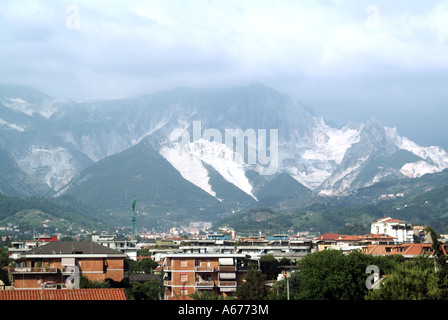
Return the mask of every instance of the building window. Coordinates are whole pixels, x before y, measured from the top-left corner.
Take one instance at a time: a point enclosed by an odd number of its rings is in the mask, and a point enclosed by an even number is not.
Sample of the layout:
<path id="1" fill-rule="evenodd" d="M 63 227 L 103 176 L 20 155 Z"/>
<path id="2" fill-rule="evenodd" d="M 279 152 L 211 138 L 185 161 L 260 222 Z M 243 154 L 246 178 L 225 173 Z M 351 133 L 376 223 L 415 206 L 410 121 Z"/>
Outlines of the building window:
<path id="1" fill-rule="evenodd" d="M 180 274 L 180 281 L 183 282 L 187 282 L 187 278 L 188 280 L 187 274 Z"/>
<path id="2" fill-rule="evenodd" d="M 187 267 L 187 260 L 181 260 L 180 262 L 180 266 L 183 267 Z"/>
<path id="3" fill-rule="evenodd" d="M 181 289 L 180 291 L 180 295 L 188 295 L 188 290 L 186 289 Z"/>

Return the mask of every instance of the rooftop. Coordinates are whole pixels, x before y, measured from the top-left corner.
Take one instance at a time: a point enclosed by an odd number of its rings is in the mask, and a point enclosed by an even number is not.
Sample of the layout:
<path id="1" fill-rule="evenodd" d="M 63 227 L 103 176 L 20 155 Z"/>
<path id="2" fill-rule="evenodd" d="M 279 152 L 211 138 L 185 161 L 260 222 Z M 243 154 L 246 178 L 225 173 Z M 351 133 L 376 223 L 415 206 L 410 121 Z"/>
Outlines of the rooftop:
<path id="1" fill-rule="evenodd" d="M 114 249 L 108 248 L 104 246 L 97 243 L 88 241 L 84 242 L 72 241 L 59 241 L 55 242 L 51 242 L 47 244 L 37 247 L 27 252 L 25 256 L 36 255 L 70 255 L 74 254 L 89 255 L 93 254 L 108 255 L 113 255 L 124 256 L 122 253 Z"/>
<path id="2" fill-rule="evenodd" d="M 108 289 L 103 288 L 99 289 L 43 289 L 45 290 L 37 289 L 5 290 L 0 290 L 0 300 L 127 300 L 124 289 L 122 288 L 116 288 Z"/>

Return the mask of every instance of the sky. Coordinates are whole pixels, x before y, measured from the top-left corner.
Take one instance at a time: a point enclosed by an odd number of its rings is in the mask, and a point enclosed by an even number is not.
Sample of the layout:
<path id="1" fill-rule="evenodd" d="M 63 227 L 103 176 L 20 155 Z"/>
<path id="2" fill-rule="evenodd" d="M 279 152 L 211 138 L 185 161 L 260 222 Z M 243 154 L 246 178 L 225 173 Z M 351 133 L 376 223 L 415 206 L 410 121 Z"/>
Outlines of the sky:
<path id="1" fill-rule="evenodd" d="M 258 82 L 287 94 L 333 125 L 340 126 L 348 122 L 364 123 L 374 116 L 387 126 L 397 128 L 399 133 L 422 145 L 438 145 L 448 150 L 448 0 L 384 0 L 191 0 L 125 1 L 103 0 L 92 1 L 70 0 L 0 0 L 0 83 L 30 85 L 53 97 L 76 99 L 112 99 L 151 93 L 180 86 L 192 87 L 237 86 Z"/>

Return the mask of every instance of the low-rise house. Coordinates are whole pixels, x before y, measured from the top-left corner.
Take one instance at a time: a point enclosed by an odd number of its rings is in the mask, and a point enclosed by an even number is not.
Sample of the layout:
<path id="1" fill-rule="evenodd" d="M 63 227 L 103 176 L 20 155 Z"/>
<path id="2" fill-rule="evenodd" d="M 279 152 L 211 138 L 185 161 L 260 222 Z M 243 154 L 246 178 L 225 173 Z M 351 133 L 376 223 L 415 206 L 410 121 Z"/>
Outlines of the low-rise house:
<path id="1" fill-rule="evenodd" d="M 93 242 L 85 242 L 59 241 L 57 242 L 52 242 L 23 253 L 14 262 L 16 266 L 9 268 L 9 273 L 12 279 L 12 287 L 18 289 L 31 289 L 47 287 L 63 288 L 67 288 L 67 280 L 73 281 L 77 280 L 77 277 L 84 276 L 93 281 L 103 281 L 108 278 L 117 281 L 121 281 L 124 276 L 124 260 L 126 255 L 113 249 L 108 248 Z"/>

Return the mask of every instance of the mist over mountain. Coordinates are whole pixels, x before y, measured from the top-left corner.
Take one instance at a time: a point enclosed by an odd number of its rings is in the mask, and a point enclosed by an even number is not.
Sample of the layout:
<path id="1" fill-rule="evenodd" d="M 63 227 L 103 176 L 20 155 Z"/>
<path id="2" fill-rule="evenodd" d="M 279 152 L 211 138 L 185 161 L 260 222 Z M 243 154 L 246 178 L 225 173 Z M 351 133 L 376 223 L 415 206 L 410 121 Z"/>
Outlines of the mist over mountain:
<path id="1" fill-rule="evenodd" d="M 84 101 L 67 100 L 50 97 L 30 87 L 0 86 L 0 192 L 12 196 L 46 195 L 59 196 L 73 196 L 78 201 L 96 209 L 109 211 L 109 218 L 118 222 L 128 217 L 130 199 L 134 194 L 138 198 L 142 220 L 149 225 L 155 219 L 177 221 L 196 219 L 216 219 L 247 208 L 289 201 L 307 196 L 343 196 L 383 181 L 404 178 L 417 178 L 429 173 L 441 172 L 448 167 L 448 154 L 438 146 L 421 147 L 405 137 L 400 136 L 396 129 L 385 127 L 374 117 L 364 124 L 348 124 L 339 128 L 332 126 L 288 96 L 258 83 L 249 86 L 232 88 L 202 89 L 179 88 L 148 95 L 124 99 Z M 249 164 L 250 150 L 245 148 L 243 154 L 225 144 L 226 129 L 246 133 L 246 148 L 250 143 L 249 133 L 253 133 L 258 146 L 263 145 L 267 148 L 265 156 L 272 162 L 278 157 L 274 172 L 265 175 L 266 163 L 260 163 L 262 152 L 258 147 L 255 154 L 257 162 Z M 199 140 L 192 140 L 198 129 L 201 135 Z M 262 129 L 267 131 L 266 141 L 261 138 Z M 273 129 L 278 133 L 277 137 L 271 135 Z"/>

